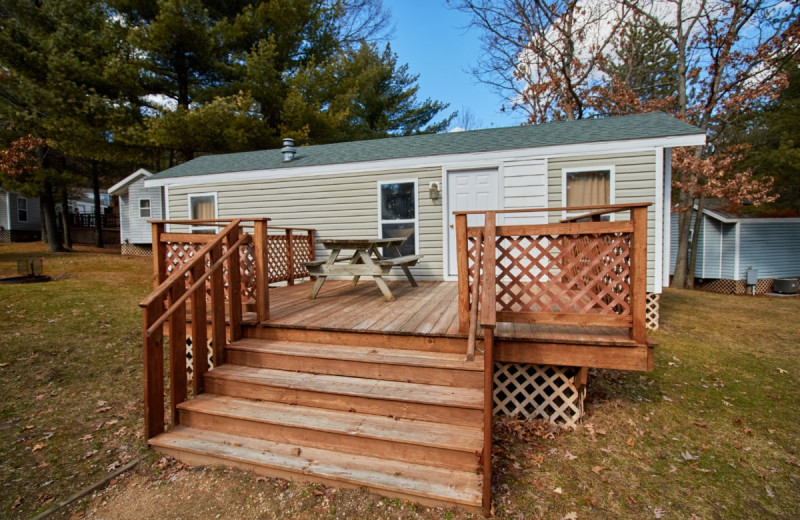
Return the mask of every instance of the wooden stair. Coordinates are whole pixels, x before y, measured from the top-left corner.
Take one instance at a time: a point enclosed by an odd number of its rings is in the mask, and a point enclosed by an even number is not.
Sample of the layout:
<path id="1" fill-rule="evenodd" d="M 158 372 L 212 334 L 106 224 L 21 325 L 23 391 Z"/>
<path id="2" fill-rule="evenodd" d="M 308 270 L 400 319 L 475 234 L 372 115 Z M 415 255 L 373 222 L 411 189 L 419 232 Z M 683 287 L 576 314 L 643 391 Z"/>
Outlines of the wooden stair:
<path id="1" fill-rule="evenodd" d="M 227 363 L 208 372 L 205 377 L 206 393 L 179 405 L 179 426 L 148 441 L 157 449 L 189 463 L 231 465 L 282 478 L 316 481 L 336 486 L 364 487 L 376 493 L 432 505 L 456 505 L 479 512 L 481 508 L 480 458 L 483 447 L 483 359 L 466 363 L 463 354 L 403 348 L 387 348 L 386 335 L 381 335 L 380 347 L 333 343 L 329 334 L 298 341 L 244 338 L 226 348 Z M 404 336 L 397 335 L 391 341 L 404 342 Z"/>

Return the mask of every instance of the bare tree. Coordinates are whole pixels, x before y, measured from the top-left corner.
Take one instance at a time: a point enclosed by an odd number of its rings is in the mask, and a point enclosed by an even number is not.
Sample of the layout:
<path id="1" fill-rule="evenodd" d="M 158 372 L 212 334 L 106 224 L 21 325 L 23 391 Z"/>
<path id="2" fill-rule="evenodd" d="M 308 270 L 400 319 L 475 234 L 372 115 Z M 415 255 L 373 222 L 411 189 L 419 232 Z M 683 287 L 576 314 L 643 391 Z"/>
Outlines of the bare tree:
<path id="1" fill-rule="evenodd" d="M 483 121 L 475 115 L 473 111 L 467 106 L 463 106 L 458 111 L 455 119 L 451 122 L 449 131 L 465 131 L 483 128 Z"/>
<path id="2" fill-rule="evenodd" d="M 479 80 L 492 86 L 505 96 L 513 110 L 523 110 L 531 123 L 562 119 L 579 119 L 593 115 L 592 104 L 593 92 L 603 78 L 600 66 L 620 26 L 625 22 L 630 8 L 613 0 L 598 0 L 590 3 L 577 0 L 559 0 L 547 2 L 543 0 L 448 0 L 448 5 L 471 15 L 473 27 L 479 28 L 484 52 L 473 72 Z"/>

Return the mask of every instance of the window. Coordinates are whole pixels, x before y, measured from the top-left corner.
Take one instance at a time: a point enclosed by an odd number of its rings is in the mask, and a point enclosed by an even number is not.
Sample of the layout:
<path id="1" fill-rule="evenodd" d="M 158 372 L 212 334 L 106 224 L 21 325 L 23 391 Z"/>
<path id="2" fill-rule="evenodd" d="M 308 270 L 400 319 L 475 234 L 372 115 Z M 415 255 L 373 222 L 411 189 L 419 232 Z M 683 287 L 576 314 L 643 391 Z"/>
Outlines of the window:
<path id="1" fill-rule="evenodd" d="M 140 218 L 151 218 L 151 199 L 139 199 L 139 208 Z"/>
<path id="2" fill-rule="evenodd" d="M 17 198 L 17 202 L 18 222 L 28 222 L 28 208 L 27 199 L 23 198 Z"/>
<path id="3" fill-rule="evenodd" d="M 589 169 L 579 169 L 563 170 L 563 206 L 568 207 L 607 205 L 614 203 L 614 168 L 591 168 Z"/>
<path id="4" fill-rule="evenodd" d="M 217 200 L 215 192 L 210 194 L 203 194 L 189 195 L 189 215 L 191 220 L 212 220 L 217 218 Z M 206 224 L 189 226 L 192 233 L 217 233 L 217 227 Z"/>
<path id="5" fill-rule="evenodd" d="M 379 230 L 381 238 L 405 237 L 406 239 L 399 248 L 402 255 L 409 255 L 416 254 L 417 200 L 417 180 L 402 181 L 379 182 Z M 389 257 L 395 256 L 389 248 L 384 248 L 384 256 Z"/>

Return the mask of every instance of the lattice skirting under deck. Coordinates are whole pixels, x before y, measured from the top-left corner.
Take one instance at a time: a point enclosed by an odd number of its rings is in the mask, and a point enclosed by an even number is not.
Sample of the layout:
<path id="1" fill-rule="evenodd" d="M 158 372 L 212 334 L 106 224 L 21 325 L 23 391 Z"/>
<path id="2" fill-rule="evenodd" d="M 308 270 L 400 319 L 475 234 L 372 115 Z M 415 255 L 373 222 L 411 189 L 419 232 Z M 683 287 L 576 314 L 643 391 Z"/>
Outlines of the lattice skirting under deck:
<path id="1" fill-rule="evenodd" d="M 584 414 L 583 403 L 585 396 L 585 388 L 579 391 L 575 385 L 575 378 L 580 368 L 555 366 L 496 362 L 495 366 L 494 383 L 494 414 L 514 416 L 520 415 L 526 418 L 545 418 L 552 422 L 561 422 L 569 426 L 574 426 Z"/>
<path id="2" fill-rule="evenodd" d="M 186 343 L 186 356 L 187 362 L 186 366 L 187 376 L 187 381 L 190 385 L 193 380 L 193 355 L 192 340 L 191 336 L 187 336 Z M 208 346 L 207 350 L 208 356 L 208 366 L 209 370 L 214 367 L 213 350 L 213 345 L 211 339 L 208 339 Z"/>
<path id="3" fill-rule="evenodd" d="M 152 246 L 148 244 L 141 245 L 139 244 L 123 243 L 121 246 L 121 255 L 144 256 L 152 256 Z"/>
<path id="4" fill-rule="evenodd" d="M 747 286 L 745 280 L 715 279 L 717 280 L 706 280 L 695 283 L 695 288 L 703 291 L 727 294 L 747 294 Z M 758 279 L 755 288 L 755 294 L 762 294 L 771 291 L 774 283 L 774 279 L 771 278 L 767 279 Z"/>
<path id="5" fill-rule="evenodd" d="M 660 312 L 660 294 L 648 293 L 646 300 L 646 328 L 649 330 L 658 330 L 659 326 Z"/>
<path id="6" fill-rule="evenodd" d="M 11 242 L 11 234 L 10 230 L 6 229 L 0 229 L 0 242 L 7 243 L 7 242 Z"/>

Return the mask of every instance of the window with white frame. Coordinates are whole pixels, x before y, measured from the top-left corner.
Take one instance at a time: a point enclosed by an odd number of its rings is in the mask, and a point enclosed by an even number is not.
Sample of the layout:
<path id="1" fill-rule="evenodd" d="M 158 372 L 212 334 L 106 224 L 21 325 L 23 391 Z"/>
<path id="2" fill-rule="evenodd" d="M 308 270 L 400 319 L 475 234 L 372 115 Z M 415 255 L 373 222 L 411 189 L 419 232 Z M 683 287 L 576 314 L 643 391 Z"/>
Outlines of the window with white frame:
<path id="1" fill-rule="evenodd" d="M 407 239 L 399 247 L 402 255 L 411 255 L 416 254 L 417 218 L 417 180 L 402 180 L 400 181 L 382 181 L 378 183 L 379 199 L 379 230 L 381 238 L 390 238 L 403 237 Z M 384 248 L 384 256 L 389 257 L 395 256 L 389 248 Z"/>
<path id="2" fill-rule="evenodd" d="M 565 207 L 598 206 L 614 204 L 614 167 L 593 167 L 582 169 L 562 169 L 563 183 L 563 198 L 562 202 Z M 581 213 L 566 211 L 567 216 Z M 603 219 L 609 219 L 605 215 Z"/>
<path id="3" fill-rule="evenodd" d="M 27 199 L 23 198 L 17 198 L 17 204 L 18 222 L 28 222 L 28 208 Z"/>
<path id="4" fill-rule="evenodd" d="M 189 217 L 193 220 L 212 220 L 217 218 L 217 198 L 215 193 L 209 193 L 205 194 L 192 194 L 188 196 L 189 204 Z M 191 233 L 217 233 L 217 227 L 208 224 L 190 225 Z"/>
<path id="5" fill-rule="evenodd" d="M 151 199 L 139 199 L 139 210 L 140 218 L 151 218 Z"/>

